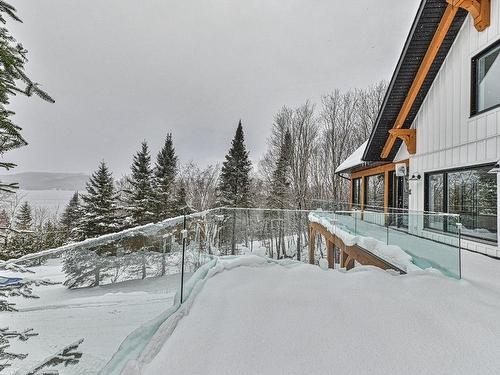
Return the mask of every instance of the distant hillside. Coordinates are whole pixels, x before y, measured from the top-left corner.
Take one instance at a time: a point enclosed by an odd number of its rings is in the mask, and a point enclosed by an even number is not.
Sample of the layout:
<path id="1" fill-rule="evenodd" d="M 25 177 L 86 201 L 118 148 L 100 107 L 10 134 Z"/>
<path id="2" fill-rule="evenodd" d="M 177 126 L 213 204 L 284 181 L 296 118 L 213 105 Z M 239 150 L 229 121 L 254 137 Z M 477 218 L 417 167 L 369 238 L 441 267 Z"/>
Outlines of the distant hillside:
<path id="1" fill-rule="evenodd" d="M 26 172 L 24 173 L 16 173 L 5 175 L 0 175 L 0 181 L 7 183 L 18 182 L 21 189 L 28 190 L 60 190 L 83 191 L 89 176 L 82 173 L 61 173 L 39 172 Z"/>

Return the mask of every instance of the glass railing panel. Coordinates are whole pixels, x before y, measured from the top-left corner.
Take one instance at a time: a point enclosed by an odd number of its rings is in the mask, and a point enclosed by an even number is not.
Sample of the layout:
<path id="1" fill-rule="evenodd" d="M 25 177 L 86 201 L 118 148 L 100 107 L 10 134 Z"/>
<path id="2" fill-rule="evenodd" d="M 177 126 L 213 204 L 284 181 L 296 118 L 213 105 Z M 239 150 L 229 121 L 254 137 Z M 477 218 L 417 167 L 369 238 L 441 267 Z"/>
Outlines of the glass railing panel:
<path id="1" fill-rule="evenodd" d="M 96 373 L 113 355 L 130 332 L 151 320 L 173 305 L 175 293 L 179 291 L 182 253 L 176 237 L 181 220 L 177 218 L 157 224 L 152 224 L 66 246 L 62 248 L 48 251 L 42 255 L 35 254 L 4 267 L 0 274 L 27 284 L 25 288 L 40 298 L 28 298 L 14 297 L 8 299 L 17 311 L 6 312 L 9 328 L 21 330 L 32 328 L 37 335 L 24 342 L 16 343 L 16 351 L 29 354 L 24 360 L 12 360 L 11 369 L 22 372 L 42 364 L 44 359 L 54 355 L 68 345 L 79 342 L 77 350 L 83 354 L 79 362 L 66 371 L 82 373 Z M 30 272 L 22 272 L 24 267 Z M 43 345 L 51 341 L 51 346 Z"/>
<path id="2" fill-rule="evenodd" d="M 434 213 L 413 212 L 402 210 L 393 210 L 387 213 L 371 211 L 347 211 L 337 212 L 333 214 L 321 211 L 314 211 L 311 219 L 316 220 L 328 230 L 350 242 L 354 242 L 361 247 L 406 272 L 418 269 L 434 268 L 451 277 L 460 278 L 460 253 L 459 216 Z"/>
<path id="3" fill-rule="evenodd" d="M 197 271 L 213 261 L 218 253 L 217 230 L 217 226 L 218 209 L 211 212 L 206 212 L 199 214 L 188 215 L 184 217 L 178 231 L 174 237 L 174 241 L 178 243 L 182 273 L 182 283 L 180 286 L 179 302 L 184 302 L 189 296 L 197 280 L 198 275 Z"/>
<path id="4" fill-rule="evenodd" d="M 460 278 L 460 254 L 459 217 L 456 215 L 450 215 L 434 213 L 422 213 L 409 212 L 397 214 L 407 216 L 408 228 L 403 230 L 394 226 L 388 227 L 388 244 L 392 246 L 397 246 L 412 257 L 412 264 L 421 269 L 433 268 L 438 270 L 447 276 L 456 278 Z M 403 220 L 400 217 L 395 219 Z"/>
<path id="5" fill-rule="evenodd" d="M 360 220 L 357 221 L 357 234 L 361 236 L 375 239 L 381 242 L 386 243 L 387 239 L 386 220 L 387 216 L 384 212 L 368 211 L 365 210 L 360 213 Z"/>
<path id="6" fill-rule="evenodd" d="M 264 255 L 274 259 L 293 259 L 300 260 L 305 259 L 307 252 L 307 238 L 308 228 L 307 211 L 291 210 L 256 209 L 227 209 L 218 210 L 218 215 L 210 218 L 209 227 L 216 228 L 217 234 L 213 234 L 214 240 L 211 245 L 217 255 L 234 255 L 251 254 Z"/>

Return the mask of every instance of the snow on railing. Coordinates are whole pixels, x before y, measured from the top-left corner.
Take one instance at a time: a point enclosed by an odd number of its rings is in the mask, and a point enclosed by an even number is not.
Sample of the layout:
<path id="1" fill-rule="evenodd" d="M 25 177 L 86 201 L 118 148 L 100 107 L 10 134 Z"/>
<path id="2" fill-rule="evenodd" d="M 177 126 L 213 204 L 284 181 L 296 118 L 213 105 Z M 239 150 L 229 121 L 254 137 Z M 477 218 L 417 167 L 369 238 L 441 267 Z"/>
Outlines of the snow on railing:
<path id="1" fill-rule="evenodd" d="M 309 213 L 309 221 L 318 223 L 333 234 L 339 236 L 347 246 L 357 245 L 403 270 L 407 271 L 430 268 L 434 268 L 449 276 L 456 278 L 461 278 L 461 231 L 460 216 L 455 214 L 441 213 L 432 213 L 413 211 L 409 212 L 378 212 L 354 210 L 350 211 L 337 211 L 333 213 L 317 211 Z M 446 231 L 437 231 L 430 229 L 440 226 L 447 229 Z"/>
<path id="2" fill-rule="evenodd" d="M 56 256 L 75 249 L 86 249 L 104 245 L 128 237 L 132 237 L 139 234 L 150 235 L 155 235 L 161 230 L 176 224 L 182 224 L 185 216 L 179 216 L 156 223 L 151 223 L 100 236 L 83 240 L 84 241 L 75 242 L 64 245 L 57 248 L 49 249 L 25 255 L 21 257 L 4 261 L 0 261 L 0 268 L 4 268 L 9 265 L 21 263 L 42 257 L 52 256 Z M 187 215 L 185 217 L 194 218 L 203 218 L 205 215 L 214 210 L 209 210 Z"/>

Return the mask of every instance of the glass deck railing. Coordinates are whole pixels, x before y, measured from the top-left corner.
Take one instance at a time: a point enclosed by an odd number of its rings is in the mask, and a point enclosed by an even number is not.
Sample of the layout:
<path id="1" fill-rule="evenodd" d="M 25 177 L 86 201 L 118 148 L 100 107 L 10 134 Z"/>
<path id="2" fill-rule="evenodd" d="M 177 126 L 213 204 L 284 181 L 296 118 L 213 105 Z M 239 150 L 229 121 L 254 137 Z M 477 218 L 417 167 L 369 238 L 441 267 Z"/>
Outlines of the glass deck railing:
<path id="1" fill-rule="evenodd" d="M 434 268 L 446 275 L 457 279 L 461 278 L 461 225 L 459 215 L 405 211 L 393 211 L 386 213 L 382 212 L 350 210 L 332 213 L 320 211 L 315 211 L 310 215 L 320 218 L 325 222 L 330 222 L 332 227 L 341 234 L 346 233 L 359 238 L 360 246 L 382 257 L 386 257 L 389 262 L 401 268 L 405 271 L 409 270 Z M 403 265 L 393 258 L 400 250 L 410 257 Z M 446 232 L 429 229 L 433 227 L 447 227 Z M 378 242 L 374 244 L 366 244 L 366 239 L 373 239 Z"/>
<path id="2" fill-rule="evenodd" d="M 460 278 L 460 228 L 458 216 L 420 213 L 406 213 L 361 212 L 344 205 L 337 205 L 335 210 L 287 210 L 232 208 L 219 208 L 143 226 L 27 256 L 0 264 L 0 276 L 24 280 L 49 280 L 60 284 L 45 286 L 41 283 L 27 284 L 40 299 L 25 299 L 19 296 L 12 299 L 15 311 L 1 312 L 16 328 L 32 328 L 40 334 L 15 347 L 32 354 L 23 359 L 12 360 L 11 369 L 26 370 L 40 365 L 40 361 L 53 355 L 54 346 L 45 346 L 43 342 L 52 342 L 63 348 L 70 343 L 83 339 L 78 348 L 84 354 L 75 366 L 79 373 L 95 373 L 101 369 L 103 374 L 119 373 L 127 360 L 136 358 L 160 326 L 190 295 L 198 282 L 216 265 L 218 257 L 228 257 L 246 254 L 254 254 L 288 262 L 308 262 L 309 225 L 311 217 L 317 217 L 331 224 L 336 231 L 353 236 L 360 245 L 382 254 L 404 252 L 415 269 L 435 268 L 449 276 Z M 424 229 L 430 223 L 446 225 L 450 230 L 445 234 Z M 315 259 L 326 258 L 326 244 L 318 238 Z M 60 369 L 60 374 L 74 373 L 74 369 L 70 367 Z"/>

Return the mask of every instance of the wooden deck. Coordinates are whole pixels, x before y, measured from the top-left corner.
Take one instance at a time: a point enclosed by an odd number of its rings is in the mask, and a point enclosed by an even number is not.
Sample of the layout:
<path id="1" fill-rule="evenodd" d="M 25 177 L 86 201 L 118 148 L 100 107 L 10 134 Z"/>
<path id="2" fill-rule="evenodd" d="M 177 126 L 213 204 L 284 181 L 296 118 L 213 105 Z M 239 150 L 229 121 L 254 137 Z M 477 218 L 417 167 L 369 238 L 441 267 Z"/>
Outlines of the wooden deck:
<path id="1" fill-rule="evenodd" d="M 335 247 L 340 249 L 340 267 L 345 268 L 348 270 L 354 267 L 355 261 L 362 265 L 370 265 L 378 267 L 385 270 L 391 269 L 403 274 L 407 273 L 405 271 L 361 247 L 357 245 L 351 246 L 346 246 L 342 239 L 331 233 L 323 226 L 321 224 L 310 222 L 309 225 L 309 264 L 316 264 L 315 254 L 316 252 L 316 241 L 317 235 L 321 235 L 325 240 L 327 251 L 327 260 L 330 268 L 334 268 L 334 251 Z"/>

